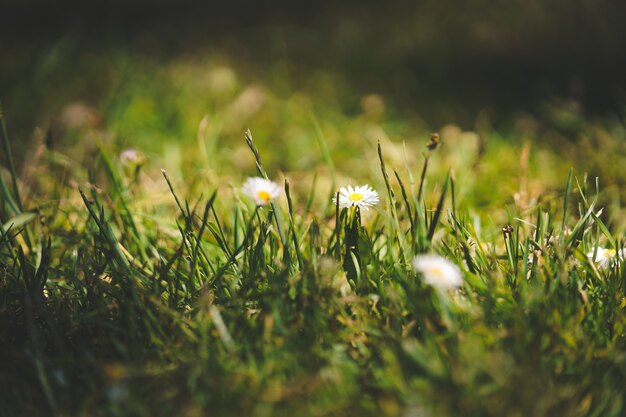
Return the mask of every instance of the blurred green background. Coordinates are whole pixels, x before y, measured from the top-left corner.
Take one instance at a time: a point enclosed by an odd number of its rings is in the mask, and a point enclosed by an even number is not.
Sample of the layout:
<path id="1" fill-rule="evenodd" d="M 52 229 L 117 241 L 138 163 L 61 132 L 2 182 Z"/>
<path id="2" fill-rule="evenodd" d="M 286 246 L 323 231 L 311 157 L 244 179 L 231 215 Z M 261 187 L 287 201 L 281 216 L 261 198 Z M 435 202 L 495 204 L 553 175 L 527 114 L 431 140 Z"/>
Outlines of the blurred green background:
<path id="1" fill-rule="evenodd" d="M 607 0 L 503 1 L 375 1 L 311 2 L 263 1 L 205 2 L 121 1 L 90 3 L 68 0 L 57 2 L 7 0 L 2 7 L 3 22 L 0 29 L 4 52 L 0 88 L 15 125 L 26 127 L 37 121 L 38 112 L 54 112 L 65 100 L 78 99 L 97 102 L 112 94 L 118 80 L 129 71 L 128 63 L 162 67 L 176 60 L 223 59 L 236 66 L 246 80 L 264 80 L 278 94 L 287 95 L 301 89 L 318 92 L 319 73 L 332 78 L 333 91 L 346 111 L 354 110 L 360 94 L 380 93 L 402 111 L 412 110 L 434 125 L 449 122 L 472 123 L 484 108 L 501 118 L 520 110 L 538 111 L 549 100 L 563 100 L 591 115 L 623 115 L 626 60 L 626 29 L 623 24 L 626 8 L 623 2 Z"/>
<path id="2" fill-rule="evenodd" d="M 244 130 L 251 128 L 261 145 L 279 145 L 272 162 L 276 169 L 307 169 L 317 161 L 302 153 L 302 144 L 314 135 L 316 118 L 339 163 L 342 153 L 351 156 L 349 135 L 366 136 L 354 126 L 355 121 L 372 121 L 394 141 L 413 141 L 450 125 L 479 134 L 488 144 L 502 140 L 520 145 L 525 140 L 557 151 L 564 165 L 575 165 L 577 172 L 601 176 L 610 184 L 624 185 L 626 177 L 616 165 L 623 149 L 626 81 L 626 48 L 625 3 L 611 0 L 495 1 L 471 0 L 301 2 L 267 1 L 202 2 L 126 1 L 91 3 L 69 0 L 54 2 L 10 0 L 3 2 L 1 32 L 3 59 L 0 68 L 0 94 L 19 165 L 26 163 L 37 142 L 54 149 L 71 150 L 90 141 L 114 143 L 116 148 L 135 147 L 170 159 L 196 141 L 203 118 L 215 152 L 228 152 L 227 159 L 236 164 Z"/>

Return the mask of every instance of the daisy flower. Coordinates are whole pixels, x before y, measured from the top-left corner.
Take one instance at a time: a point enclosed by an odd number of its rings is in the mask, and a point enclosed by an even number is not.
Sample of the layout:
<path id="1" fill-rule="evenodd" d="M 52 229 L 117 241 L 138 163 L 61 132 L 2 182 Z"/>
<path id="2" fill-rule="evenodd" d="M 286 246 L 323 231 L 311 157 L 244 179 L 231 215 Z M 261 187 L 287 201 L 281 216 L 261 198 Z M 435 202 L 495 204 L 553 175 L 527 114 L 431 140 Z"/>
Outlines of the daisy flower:
<path id="1" fill-rule="evenodd" d="M 378 193 L 367 184 L 364 186 L 359 186 L 355 187 L 349 186 L 347 188 L 341 187 L 339 191 L 339 208 L 358 207 L 367 210 L 372 206 L 378 203 L 379 200 Z M 337 204 L 337 194 L 333 198 L 333 202 Z"/>
<path id="2" fill-rule="evenodd" d="M 254 200 L 257 206 L 263 206 L 268 204 L 273 199 L 279 196 L 281 191 L 281 187 L 277 183 L 260 177 L 253 177 L 247 179 L 242 188 L 242 192 Z"/>
<path id="3" fill-rule="evenodd" d="M 419 255 L 414 258 L 413 263 L 414 268 L 423 275 L 425 283 L 441 290 L 452 288 L 456 288 L 462 285 L 463 281 L 460 269 L 455 264 L 440 256 L 436 255 Z"/>
<path id="4" fill-rule="evenodd" d="M 119 157 L 122 165 L 129 166 L 137 166 L 143 164 L 145 158 L 142 152 L 135 149 L 130 148 L 121 152 Z"/>
<path id="5" fill-rule="evenodd" d="M 599 247 L 598 246 L 597 250 L 589 252 L 587 256 L 589 259 L 597 263 L 599 269 L 606 269 L 612 267 L 617 263 L 618 259 L 622 261 L 624 260 L 625 250 L 621 248 L 618 252 L 614 249 L 607 249 Z M 594 256 L 594 251 L 595 253 L 595 259 Z"/>

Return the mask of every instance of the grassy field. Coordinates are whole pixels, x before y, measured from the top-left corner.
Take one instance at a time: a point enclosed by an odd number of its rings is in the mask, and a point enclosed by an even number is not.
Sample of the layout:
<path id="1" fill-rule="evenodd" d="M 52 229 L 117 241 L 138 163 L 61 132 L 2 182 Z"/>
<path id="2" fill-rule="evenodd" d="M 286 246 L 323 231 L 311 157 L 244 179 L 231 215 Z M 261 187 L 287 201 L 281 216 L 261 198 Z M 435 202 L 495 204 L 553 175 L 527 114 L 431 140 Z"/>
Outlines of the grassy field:
<path id="1" fill-rule="evenodd" d="M 434 128 L 415 115 L 400 112 L 378 94 L 362 96 L 347 108 L 339 102 L 333 79 L 317 73 L 309 87 L 285 95 L 279 66 L 268 82 L 253 80 L 225 63 L 182 59 L 157 68 L 148 62 L 129 71 L 120 70 L 128 57 L 120 56 L 101 71 L 109 87 L 94 100 L 69 102 L 59 90 L 57 112 L 40 114 L 50 130 L 34 130 L 29 140 L 14 140 L 11 130 L 11 103 L 3 103 L 0 261 L 0 405 L 1 416 L 506 416 L 626 416 L 626 274 L 621 260 L 625 226 L 626 130 L 619 120 L 590 120 L 566 106 L 548 105 L 542 118 L 521 113 L 508 131 L 492 129 L 488 115 L 480 116 L 471 132 L 451 124 Z M 332 200 L 341 187 L 370 184 L 380 199 L 370 210 L 343 207 Z M 280 195 L 259 206 L 241 188 L 249 177 L 266 177 L 279 185 Z M 414 259 L 423 254 L 437 255 L 434 270 L 422 269 Z M 461 285 L 443 286 L 455 272 L 444 259 L 456 265 L 462 277 Z"/>

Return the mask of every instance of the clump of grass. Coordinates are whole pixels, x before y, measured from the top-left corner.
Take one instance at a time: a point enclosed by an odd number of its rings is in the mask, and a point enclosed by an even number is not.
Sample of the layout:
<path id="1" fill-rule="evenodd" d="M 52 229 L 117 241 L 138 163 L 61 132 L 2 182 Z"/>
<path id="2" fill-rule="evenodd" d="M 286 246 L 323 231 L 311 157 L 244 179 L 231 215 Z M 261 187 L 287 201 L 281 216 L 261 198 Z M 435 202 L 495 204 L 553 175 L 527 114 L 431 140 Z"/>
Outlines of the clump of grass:
<path id="1" fill-rule="evenodd" d="M 600 270 L 586 255 L 602 244 L 619 251 L 623 242 L 612 234 L 599 212 L 598 189 L 570 175 L 559 198 L 520 211 L 510 210 L 508 223 L 482 228 L 472 208 L 458 202 L 458 172 L 433 185 L 428 182 L 430 157 L 438 151 L 435 135 L 426 148 L 423 166 L 390 171 L 382 145 L 378 144 L 380 204 L 367 213 L 330 203 L 335 192 L 312 187 L 307 195 L 286 178 L 283 198 L 257 207 L 225 187 L 209 188 L 200 195 L 163 170 L 163 179 L 142 177 L 138 170 L 127 171 L 103 145 L 90 168 L 89 183 L 78 186 L 58 184 L 59 189 L 25 205 L 19 194 L 19 181 L 7 150 L 9 184 L 0 176 L 1 206 L 0 347 L 6 364 L 0 372 L 1 398 L 6 415 L 248 415 L 252 416 L 447 415 L 619 416 L 624 414 L 626 276 L 621 262 Z M 428 285 L 412 265 L 414 255 L 437 254 L 459 267 L 465 280 L 459 289 L 439 290 Z M 259 176 L 268 176 L 250 131 L 245 135 Z M 321 135 L 319 139 L 327 164 L 333 164 Z M 3 125 L 3 147 L 10 145 Z M 330 166 L 334 189 L 336 167 Z"/>

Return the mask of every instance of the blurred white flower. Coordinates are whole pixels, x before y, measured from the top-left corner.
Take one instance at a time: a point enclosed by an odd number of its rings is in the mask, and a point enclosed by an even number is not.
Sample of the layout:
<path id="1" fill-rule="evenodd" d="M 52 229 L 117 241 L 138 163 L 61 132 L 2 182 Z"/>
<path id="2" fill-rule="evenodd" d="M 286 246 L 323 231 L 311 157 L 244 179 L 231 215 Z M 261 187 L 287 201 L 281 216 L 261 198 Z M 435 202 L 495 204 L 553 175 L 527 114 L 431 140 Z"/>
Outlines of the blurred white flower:
<path id="1" fill-rule="evenodd" d="M 247 179 L 242 188 L 242 192 L 253 199 L 257 206 L 263 206 L 268 204 L 273 199 L 279 196 L 282 188 L 275 182 L 259 177 L 253 177 Z"/>
<path id="2" fill-rule="evenodd" d="M 414 258 L 413 263 L 414 268 L 423 275 L 425 283 L 439 289 L 457 288 L 462 285 L 463 281 L 460 269 L 455 264 L 440 256 L 436 255 L 419 255 Z"/>
<path id="3" fill-rule="evenodd" d="M 121 152 L 119 157 L 121 163 L 125 166 L 135 166 L 142 165 L 144 161 L 145 157 L 144 157 L 143 153 L 135 149 L 130 148 Z"/>
<path id="4" fill-rule="evenodd" d="M 625 250 L 621 248 L 618 252 L 614 249 L 606 249 L 599 246 L 595 251 L 591 251 L 587 255 L 588 258 L 596 263 L 600 269 L 606 269 L 614 266 L 619 260 L 623 261 L 625 256 Z M 595 259 L 594 257 L 594 253 L 595 252 Z"/>
<path id="5" fill-rule="evenodd" d="M 339 208 L 358 207 L 367 210 L 372 206 L 378 203 L 379 199 L 377 192 L 367 185 L 363 186 L 358 186 L 353 188 L 352 186 L 345 187 L 341 187 L 339 191 Z M 333 202 L 337 204 L 337 194 L 333 198 Z"/>

